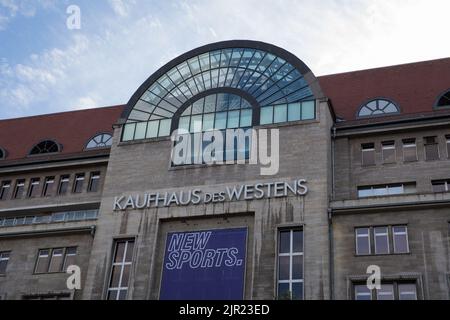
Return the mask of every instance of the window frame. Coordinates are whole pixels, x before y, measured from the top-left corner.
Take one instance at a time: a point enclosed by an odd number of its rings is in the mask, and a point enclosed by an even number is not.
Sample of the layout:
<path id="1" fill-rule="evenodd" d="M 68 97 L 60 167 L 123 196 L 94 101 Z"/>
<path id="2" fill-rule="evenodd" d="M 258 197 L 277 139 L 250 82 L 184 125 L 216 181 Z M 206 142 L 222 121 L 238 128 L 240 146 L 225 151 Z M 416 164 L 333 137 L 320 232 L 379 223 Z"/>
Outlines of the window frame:
<path id="1" fill-rule="evenodd" d="M 110 260 L 110 264 L 108 281 L 106 287 L 105 299 L 110 301 L 109 296 L 111 291 L 115 291 L 116 293 L 116 301 L 121 300 L 120 295 L 121 291 L 126 291 L 125 297 L 124 301 L 128 299 L 130 290 L 130 285 L 132 278 L 132 268 L 135 261 L 136 243 L 136 238 L 118 238 L 113 240 L 112 255 Z M 114 267 L 120 266 L 120 275 L 118 285 L 118 287 L 112 287 L 113 275 Z M 115 262 L 119 243 L 125 243 L 125 248 L 124 248 L 122 261 L 118 262 Z M 128 281 L 128 287 L 122 287 L 122 283 L 125 266 L 130 266 L 129 276 Z M 129 243 L 133 243 L 133 251 L 131 255 L 131 261 L 126 261 L 128 251 Z"/>
<path id="2" fill-rule="evenodd" d="M 403 162 L 414 162 L 418 161 L 418 156 L 417 139 L 415 138 L 410 138 L 406 139 L 403 139 L 402 142 L 402 154 Z M 412 148 L 414 147 L 415 149 L 415 159 L 413 160 L 406 160 L 405 157 L 405 148 Z M 413 143 L 409 141 L 414 141 L 414 143 Z"/>
<path id="3" fill-rule="evenodd" d="M 0 254 L 0 262 L 6 261 L 5 265 L 5 269 L 4 273 L 0 273 L 0 277 L 6 275 L 9 262 L 11 258 L 11 251 L 1 251 Z M 4 255 L 8 255 L 7 256 L 5 259 Z"/>
<path id="4" fill-rule="evenodd" d="M 101 172 L 99 171 L 95 171 L 90 173 L 89 181 L 88 186 L 87 192 L 94 193 L 99 191 L 100 190 L 100 186 Z M 96 190 L 93 190 L 92 188 L 94 184 L 93 183 L 94 180 L 97 180 Z"/>
<path id="5" fill-rule="evenodd" d="M 374 255 L 389 255 L 391 254 L 390 241 L 391 236 L 389 230 L 389 226 L 374 226 L 373 228 L 372 226 L 374 241 Z M 385 239 L 387 244 L 387 252 L 383 252 L 381 253 L 377 252 L 377 236 L 381 236 L 386 238 Z M 377 234 L 376 229 L 378 229 L 379 228 L 383 228 L 387 231 L 382 233 Z M 393 233 L 392 236 L 393 238 Z"/>
<path id="6" fill-rule="evenodd" d="M 363 227 L 356 227 L 354 228 L 355 246 L 355 255 L 358 256 L 368 256 L 373 255 L 372 250 L 372 244 L 371 233 L 372 235 L 371 228 L 373 227 L 367 227 L 361 226 Z M 368 245 L 369 253 L 359 253 L 358 250 L 358 238 L 365 238 L 365 236 L 359 235 L 358 236 L 357 230 L 359 229 L 367 229 L 368 232 L 367 233 Z"/>
<path id="7" fill-rule="evenodd" d="M 59 153 L 62 151 L 62 145 L 57 142 L 57 141 L 51 139 L 47 139 L 39 142 L 34 145 L 33 146 L 28 153 L 28 157 L 33 157 L 45 155 L 51 155 Z M 51 143 L 53 144 L 52 147 L 55 146 L 57 147 L 57 151 L 49 152 L 41 152 L 35 153 L 34 150 L 38 148 L 41 149 L 39 146 L 43 144 L 48 144 L 46 143 Z"/>
<path id="8" fill-rule="evenodd" d="M 24 198 L 23 197 L 23 195 L 25 191 L 26 179 L 17 179 L 15 185 L 12 197 L 12 199 L 16 200 Z M 20 190 L 20 196 L 19 194 L 19 190 Z M 21 189 L 19 189 L 20 187 Z"/>
<path id="9" fill-rule="evenodd" d="M 40 195 L 40 191 L 39 189 L 41 182 L 41 178 L 39 177 L 37 178 L 32 178 L 31 177 L 30 182 L 28 187 L 27 198 L 35 198 L 39 196 Z"/>
<path id="10" fill-rule="evenodd" d="M 423 138 L 424 149 L 425 161 L 435 161 L 440 160 L 440 155 L 439 140 L 437 136 L 428 136 Z M 428 148 L 426 148 L 430 146 L 434 146 L 436 149 L 437 153 L 437 157 L 434 159 L 429 159 L 428 150 Z M 435 139 L 433 143 L 429 143 L 428 144 L 427 139 L 429 139 L 431 138 Z"/>
<path id="11" fill-rule="evenodd" d="M 384 280 L 382 278 L 381 285 L 392 285 L 392 290 L 393 300 L 395 301 L 404 300 L 399 298 L 401 296 L 399 287 L 402 285 L 410 285 L 414 286 L 415 290 L 415 301 L 419 300 L 419 279 L 411 279 L 407 280 L 402 279 Z M 357 299 L 357 292 L 356 287 L 365 287 L 369 290 L 370 294 L 370 300 L 381 301 L 383 300 L 378 299 L 379 295 L 379 289 L 374 289 L 372 290 L 368 289 L 366 283 L 360 280 L 352 280 L 351 283 L 351 291 L 352 297 L 351 295 L 352 300 L 360 301 L 362 300 Z"/>
<path id="12" fill-rule="evenodd" d="M 362 119 L 375 117 L 379 117 L 402 114 L 402 111 L 400 105 L 393 100 L 389 98 L 383 97 L 374 97 L 376 98 L 369 99 L 359 106 L 356 113 L 356 118 L 358 119 Z M 391 104 L 398 110 L 395 112 L 384 112 L 377 114 L 373 114 L 373 110 L 371 115 L 361 115 L 361 112 L 365 107 L 370 110 L 370 108 L 366 106 L 372 102 L 376 102 L 376 109 L 374 110 L 380 110 L 379 105 L 380 101 L 385 101 L 389 103 L 383 108 L 385 108 Z"/>
<path id="13" fill-rule="evenodd" d="M 382 160 L 383 164 L 389 164 L 396 163 L 397 159 L 396 141 L 395 140 L 391 140 L 389 141 L 385 141 L 381 142 L 382 156 Z M 385 154 L 386 150 L 393 150 L 394 154 L 394 158 L 393 161 L 387 161 L 385 157 Z"/>
<path id="14" fill-rule="evenodd" d="M 75 176 L 73 184 L 72 193 L 76 194 L 80 194 L 84 192 L 86 190 L 83 190 L 84 186 L 84 183 L 86 179 L 86 174 L 84 173 L 76 173 Z"/>
<path id="15" fill-rule="evenodd" d="M 51 188 L 55 189 L 54 188 L 56 183 L 56 177 L 54 176 L 49 176 L 45 177 L 42 190 L 42 197 L 49 197 L 53 196 L 54 192 L 54 190 L 51 190 L 50 194 L 48 191 L 49 189 L 49 185 L 51 185 L 50 189 Z M 49 182 L 52 181 L 51 183 Z"/>
<path id="16" fill-rule="evenodd" d="M 70 256 L 77 256 L 78 254 L 78 247 L 76 246 L 71 246 L 67 247 L 60 247 L 50 248 L 38 249 L 38 252 L 37 257 L 35 263 L 33 274 L 35 275 L 50 274 L 57 274 L 64 273 L 66 272 L 65 267 L 65 265 L 67 257 L 67 253 L 68 249 L 75 249 L 75 254 L 74 254 Z M 62 250 L 62 256 L 60 264 L 59 269 L 58 271 L 50 271 L 50 267 L 51 267 L 54 255 L 54 250 Z M 38 265 L 41 255 L 40 255 L 42 251 L 48 251 L 48 255 L 47 257 L 48 261 L 46 264 L 45 268 L 46 272 L 37 272 L 37 269 Z"/>
<path id="17" fill-rule="evenodd" d="M 364 167 L 369 167 L 376 166 L 376 150 L 375 143 L 362 143 L 361 146 L 361 166 Z M 371 163 L 365 164 L 364 159 L 365 158 L 364 155 L 366 153 L 372 153 L 373 155 L 373 163 Z M 368 147 L 371 146 L 373 147 Z"/>
<path id="18" fill-rule="evenodd" d="M 410 248 L 409 238 L 408 225 L 393 225 L 391 226 L 392 230 L 392 241 L 393 245 L 392 252 L 394 254 L 407 254 L 411 253 Z M 407 251 L 405 252 L 397 252 L 396 249 L 396 243 L 395 236 L 398 235 L 399 233 L 394 230 L 397 227 L 404 227 L 405 229 L 404 236 L 405 234 L 406 239 L 406 243 Z M 403 232 L 399 234 L 401 235 L 403 234 Z"/>
<path id="19" fill-rule="evenodd" d="M 67 175 L 60 175 L 59 180 L 57 194 L 59 196 L 65 195 L 69 192 L 70 188 L 70 181 L 71 175 L 69 174 L 65 174 Z M 65 183 L 67 184 L 63 193 L 62 190 L 63 183 Z"/>
<path id="20" fill-rule="evenodd" d="M 8 200 L 8 196 L 10 196 L 12 181 L 10 180 L 3 180 L 0 187 L 0 201 Z M 7 191 L 4 190 L 8 189 L 7 190 Z"/>

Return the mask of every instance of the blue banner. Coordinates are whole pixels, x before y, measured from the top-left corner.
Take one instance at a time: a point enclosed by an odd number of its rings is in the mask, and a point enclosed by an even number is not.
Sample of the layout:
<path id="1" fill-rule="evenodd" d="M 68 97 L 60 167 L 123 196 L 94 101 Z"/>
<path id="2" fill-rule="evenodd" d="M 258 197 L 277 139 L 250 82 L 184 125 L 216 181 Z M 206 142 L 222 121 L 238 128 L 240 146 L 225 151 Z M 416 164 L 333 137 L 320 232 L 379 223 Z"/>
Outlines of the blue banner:
<path id="1" fill-rule="evenodd" d="M 160 300 L 240 300 L 244 298 L 245 268 L 247 233 L 247 228 L 234 228 L 232 229 L 221 229 L 198 231 L 168 233 L 167 237 L 163 267 L 160 295 Z"/>

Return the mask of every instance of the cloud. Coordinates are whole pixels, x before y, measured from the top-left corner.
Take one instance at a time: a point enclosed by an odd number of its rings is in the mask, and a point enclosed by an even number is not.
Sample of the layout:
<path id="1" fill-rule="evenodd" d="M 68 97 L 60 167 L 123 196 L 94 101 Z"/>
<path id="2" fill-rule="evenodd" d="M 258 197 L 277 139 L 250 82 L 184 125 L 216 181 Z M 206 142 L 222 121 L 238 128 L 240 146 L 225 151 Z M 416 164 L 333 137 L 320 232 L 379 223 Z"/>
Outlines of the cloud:
<path id="1" fill-rule="evenodd" d="M 388 2 L 373 0 L 326 0 L 322 1 L 292 0 L 228 0 L 218 1 L 184 0 L 156 2 L 146 0 L 124 1 L 108 0 L 115 13 L 105 10 L 94 13 L 99 28 L 70 33 L 69 42 L 65 39 L 61 44 L 34 54 L 19 63 L 12 65 L 6 60 L 0 60 L 0 107 L 0 117 L 59 111 L 77 108 L 112 105 L 126 103 L 142 82 L 160 67 L 182 53 L 201 45 L 217 41 L 233 39 L 252 39 L 272 43 L 288 50 L 300 58 L 318 75 L 444 57 L 450 52 L 450 42 L 446 41 L 448 29 L 446 15 L 450 10 L 450 3 L 446 0 L 436 0 L 432 4 L 426 0 L 392 0 Z M 84 26 L 92 22 L 82 20 Z"/>

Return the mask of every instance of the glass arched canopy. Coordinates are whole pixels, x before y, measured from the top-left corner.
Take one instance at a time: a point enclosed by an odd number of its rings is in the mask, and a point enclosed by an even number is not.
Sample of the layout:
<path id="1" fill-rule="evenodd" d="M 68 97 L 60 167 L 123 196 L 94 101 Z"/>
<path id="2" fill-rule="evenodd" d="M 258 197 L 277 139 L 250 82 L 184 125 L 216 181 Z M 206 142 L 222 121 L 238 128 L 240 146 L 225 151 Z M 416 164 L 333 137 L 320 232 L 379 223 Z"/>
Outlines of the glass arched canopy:
<path id="1" fill-rule="evenodd" d="M 253 118 L 252 125 L 260 125 L 260 108 L 271 107 L 276 110 L 278 105 L 282 108 L 289 108 L 291 104 L 296 104 L 296 108 L 301 108 L 301 101 L 313 101 L 322 96 L 318 83 L 311 71 L 302 61 L 283 49 L 261 42 L 236 40 L 217 43 L 195 49 L 173 60 L 159 70 L 146 81 L 131 98 L 122 116 L 122 121 L 125 125 L 122 138 L 124 141 L 167 136 L 174 130 L 178 128 L 181 115 L 188 108 L 199 99 L 216 94 L 230 94 L 238 96 L 247 101 L 253 111 Z M 311 119 L 311 113 L 315 114 L 315 109 L 303 113 L 308 115 L 307 119 Z M 261 121 L 265 125 L 268 121 Z M 311 109 L 311 104 L 306 107 Z M 294 120 L 302 120 L 301 117 Z"/>

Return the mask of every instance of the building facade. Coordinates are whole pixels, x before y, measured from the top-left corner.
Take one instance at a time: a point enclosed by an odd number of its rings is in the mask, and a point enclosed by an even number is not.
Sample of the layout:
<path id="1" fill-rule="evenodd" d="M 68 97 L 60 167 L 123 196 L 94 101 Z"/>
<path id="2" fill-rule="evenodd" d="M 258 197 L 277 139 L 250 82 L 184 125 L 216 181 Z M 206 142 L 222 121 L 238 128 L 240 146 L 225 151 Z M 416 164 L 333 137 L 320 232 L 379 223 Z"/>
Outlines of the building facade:
<path id="1" fill-rule="evenodd" d="M 416 299 L 449 299 L 450 289 L 450 125 L 450 58 L 389 67 L 318 77 L 298 58 L 284 49 L 261 42 L 236 40 L 211 44 L 193 50 L 174 59 L 150 76 L 132 96 L 127 105 L 0 121 L 0 299 Z M 366 284 L 369 266 L 380 271 L 381 289 L 370 290 Z M 79 288 L 67 286 L 69 266 L 77 266 L 81 272 Z"/>

